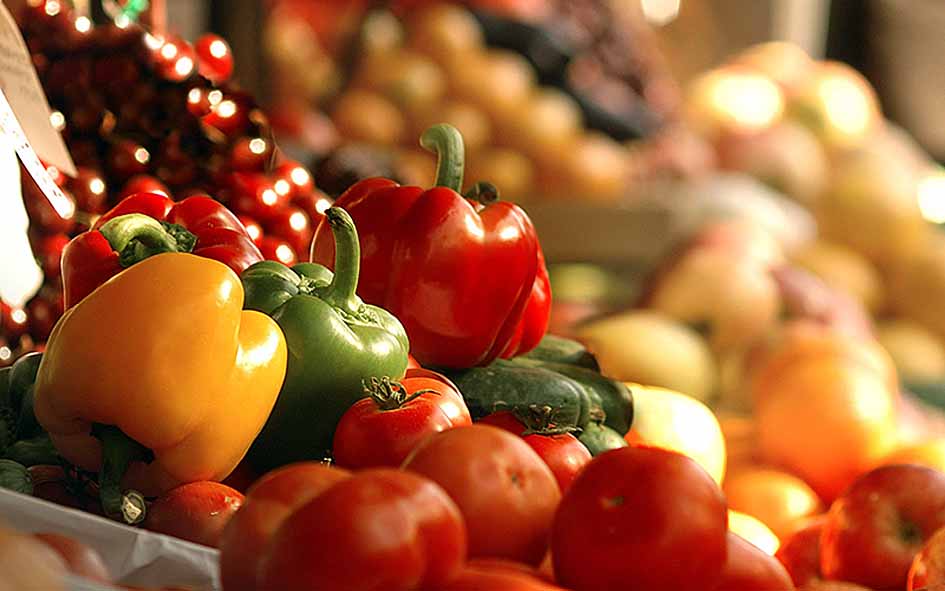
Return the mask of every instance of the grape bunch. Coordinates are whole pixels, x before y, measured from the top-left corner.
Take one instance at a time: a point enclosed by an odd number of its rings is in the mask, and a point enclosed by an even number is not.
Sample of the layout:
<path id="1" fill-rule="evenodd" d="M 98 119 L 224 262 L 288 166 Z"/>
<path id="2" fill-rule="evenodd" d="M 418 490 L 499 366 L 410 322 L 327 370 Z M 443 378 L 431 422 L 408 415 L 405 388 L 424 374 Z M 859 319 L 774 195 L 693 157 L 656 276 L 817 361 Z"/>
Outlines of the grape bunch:
<path id="1" fill-rule="evenodd" d="M 24 201 L 30 218 L 30 238 L 34 253 L 43 268 L 46 282 L 41 291 L 22 310 L 0 303 L 0 367 L 21 353 L 41 347 L 62 312 L 60 261 L 62 250 L 72 236 L 88 229 L 97 217 L 128 195 L 143 191 L 162 192 L 178 200 L 196 194 L 208 194 L 224 203 L 237 214 L 267 258 L 290 264 L 307 257 L 314 228 L 331 201 L 317 189 L 307 168 L 278 152 L 268 119 L 252 97 L 231 80 L 235 62 L 229 46 L 221 37 L 207 33 L 194 44 L 174 35 L 156 35 L 139 26 L 95 25 L 59 0 L 31 0 L 15 15 L 53 110 L 52 122 L 60 131 L 77 166 L 79 175 L 71 179 L 52 167 L 46 169 L 76 207 L 74 216 L 62 219 L 23 170 Z"/>

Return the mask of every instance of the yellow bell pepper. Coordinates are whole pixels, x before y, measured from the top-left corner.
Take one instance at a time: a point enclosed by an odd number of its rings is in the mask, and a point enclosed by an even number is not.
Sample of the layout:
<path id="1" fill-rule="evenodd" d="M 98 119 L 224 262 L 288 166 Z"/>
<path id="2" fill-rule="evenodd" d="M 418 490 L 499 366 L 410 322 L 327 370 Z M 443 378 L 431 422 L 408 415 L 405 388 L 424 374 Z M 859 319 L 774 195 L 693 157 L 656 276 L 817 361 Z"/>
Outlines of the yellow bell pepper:
<path id="1" fill-rule="evenodd" d="M 155 255 L 122 271 L 64 314 L 51 334 L 35 383 L 35 413 L 62 457 L 83 469 L 99 472 L 102 501 L 106 513 L 136 524 L 145 516 L 142 494 L 122 491 L 123 484 L 152 497 L 185 482 L 224 479 L 241 460 L 269 417 L 285 376 L 287 349 L 282 331 L 272 319 L 262 313 L 242 310 L 243 290 L 238 276 L 223 263 L 189 254 L 169 253 Z"/>

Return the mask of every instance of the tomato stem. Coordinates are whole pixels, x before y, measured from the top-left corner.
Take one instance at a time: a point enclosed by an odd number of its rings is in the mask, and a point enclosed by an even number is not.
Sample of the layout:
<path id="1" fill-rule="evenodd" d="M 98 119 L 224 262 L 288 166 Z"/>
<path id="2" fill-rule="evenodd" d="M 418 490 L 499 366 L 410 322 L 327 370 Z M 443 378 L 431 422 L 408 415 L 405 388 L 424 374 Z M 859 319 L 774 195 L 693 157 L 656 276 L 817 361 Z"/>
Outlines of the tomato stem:
<path id="1" fill-rule="evenodd" d="M 429 393 L 440 394 L 436 390 L 430 389 L 424 389 L 408 394 L 407 390 L 403 384 L 385 376 L 380 378 L 372 377 L 369 382 L 363 384 L 366 394 L 372 398 L 381 410 L 386 411 L 399 409 L 424 394 Z"/>

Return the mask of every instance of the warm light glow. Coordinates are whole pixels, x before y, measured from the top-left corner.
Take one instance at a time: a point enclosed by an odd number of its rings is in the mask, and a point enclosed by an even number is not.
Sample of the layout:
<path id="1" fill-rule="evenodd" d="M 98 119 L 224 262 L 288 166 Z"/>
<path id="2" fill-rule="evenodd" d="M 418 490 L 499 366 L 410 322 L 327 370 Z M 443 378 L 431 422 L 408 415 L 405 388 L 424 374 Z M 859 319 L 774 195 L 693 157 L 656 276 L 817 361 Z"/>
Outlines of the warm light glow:
<path id="1" fill-rule="evenodd" d="M 918 189 L 918 203 L 922 216 L 931 223 L 941 224 L 945 223 L 945 169 L 938 169 L 925 177 L 919 182 Z"/>
<path id="2" fill-rule="evenodd" d="M 49 0 L 45 5 L 45 11 L 48 16 L 55 16 L 59 14 L 61 10 L 61 4 L 56 0 Z"/>
<path id="3" fill-rule="evenodd" d="M 260 138 L 255 138 L 250 141 L 249 146 L 250 151 L 254 154 L 259 155 L 265 153 L 267 149 L 267 145 L 266 141 Z"/>
<path id="4" fill-rule="evenodd" d="M 82 33 L 86 33 L 91 30 L 92 22 L 88 17 L 84 16 L 79 16 L 75 21 L 75 26 L 76 30 Z"/>
<path id="5" fill-rule="evenodd" d="M 671 22 L 677 18 L 680 10 L 680 0 L 641 0 L 642 9 L 645 17 L 649 22 L 657 26 L 662 26 Z"/>
<path id="6" fill-rule="evenodd" d="M 825 107 L 827 118 L 833 126 L 843 133 L 853 136 L 859 136 L 863 134 L 869 129 L 872 119 L 871 101 L 862 88 L 853 80 L 847 77 L 835 76 L 827 76 L 820 80 L 817 92 Z"/>
<path id="7" fill-rule="evenodd" d="M 513 241 L 518 239 L 520 235 L 519 229 L 513 226 L 508 226 L 499 230 L 498 236 L 500 240 L 507 241 Z"/>
<path id="8" fill-rule="evenodd" d="M 226 100 L 219 103 L 218 107 L 216 108 L 216 112 L 220 117 L 227 118 L 231 117 L 235 114 L 237 110 L 237 106 L 232 100 Z"/>
<path id="9" fill-rule="evenodd" d="M 730 530 L 769 555 L 774 555 L 780 546 L 780 542 L 777 536 L 763 522 L 752 516 L 729 509 L 728 513 Z"/>
<path id="10" fill-rule="evenodd" d="M 152 50 L 156 50 L 160 49 L 164 45 L 166 41 L 163 37 L 153 35 L 150 33 L 145 33 L 144 40 L 146 47 Z"/>
<path id="11" fill-rule="evenodd" d="M 20 325 L 26 324 L 27 320 L 27 314 L 23 308 L 13 309 L 10 316 L 13 322 Z"/>
<path id="12" fill-rule="evenodd" d="M 183 76 L 189 75 L 193 70 L 195 65 L 193 60 L 189 57 L 184 57 L 180 58 L 175 65 L 175 70 L 178 75 Z"/>
<path id="13" fill-rule="evenodd" d="M 172 59 L 176 57 L 178 53 L 178 49 L 175 43 L 166 43 L 161 47 L 160 52 L 161 56 L 168 60 Z"/>
<path id="14" fill-rule="evenodd" d="M 220 40 L 215 40 L 210 43 L 209 50 L 211 55 L 216 58 L 221 58 L 227 55 L 227 44 Z"/>
<path id="15" fill-rule="evenodd" d="M 143 147 L 138 147 L 134 152 L 134 159 L 141 164 L 146 164 L 149 162 L 150 158 L 149 152 Z"/>
<path id="16" fill-rule="evenodd" d="M 192 88 L 188 93 L 188 102 L 195 105 L 200 103 L 203 96 L 201 88 Z"/>
<path id="17" fill-rule="evenodd" d="M 289 177 L 294 184 L 299 186 L 307 184 L 310 182 L 310 175 L 306 169 L 302 167 L 296 167 L 291 170 Z"/>
<path id="18" fill-rule="evenodd" d="M 713 110 L 736 125 L 747 130 L 762 130 L 769 127 L 780 118 L 784 110 L 784 98 L 781 90 L 774 82 L 763 76 L 750 73 L 725 73 L 719 72 L 711 82 L 709 100 Z"/>
<path id="19" fill-rule="evenodd" d="M 7 346 L 3 345 L 5 346 L 0 346 L 0 361 L 9 361 L 12 357 L 13 354 L 11 349 Z"/>
<path id="20" fill-rule="evenodd" d="M 319 198 L 315 205 L 315 209 L 318 213 L 323 214 L 332 206 L 332 202 L 329 198 Z"/>
<path id="21" fill-rule="evenodd" d="M 89 183 L 89 188 L 92 193 L 97 195 L 101 195 L 105 192 L 106 186 L 102 179 L 98 178 L 93 178 Z"/>
<path id="22" fill-rule="evenodd" d="M 261 229 L 258 225 L 250 225 L 246 227 L 247 233 L 254 242 L 256 242 L 260 239 L 262 234 Z"/>
<path id="23" fill-rule="evenodd" d="M 300 231 L 304 229 L 309 225 L 307 216 L 302 212 L 296 211 L 290 215 L 289 220 L 289 224 L 292 229 L 296 231 Z"/>
<path id="24" fill-rule="evenodd" d="M 286 264 L 292 263 L 295 257 L 294 253 L 289 245 L 281 244 L 275 248 L 275 253 L 278 260 Z"/>
<path id="25" fill-rule="evenodd" d="M 123 29 L 127 28 L 131 24 L 131 20 L 124 14 L 121 14 L 114 18 L 114 23 L 118 28 Z"/>
<path id="26" fill-rule="evenodd" d="M 279 199 L 279 195 L 272 189 L 265 189 L 262 194 L 261 200 L 265 205 L 270 206 L 275 205 Z"/>
<path id="27" fill-rule="evenodd" d="M 274 183 L 274 187 L 275 191 L 281 195 L 288 195 L 291 190 L 291 186 L 289 182 L 283 179 L 279 179 Z"/>
<path id="28" fill-rule="evenodd" d="M 65 129 L 66 121 L 64 115 L 59 111 L 53 111 L 50 115 L 50 123 L 57 131 L 61 131 Z"/>
<path id="29" fill-rule="evenodd" d="M 212 90 L 208 95 L 208 99 L 211 105 L 214 106 L 218 105 L 223 99 L 223 93 L 218 90 Z M 235 111 L 235 104 L 234 109 Z"/>

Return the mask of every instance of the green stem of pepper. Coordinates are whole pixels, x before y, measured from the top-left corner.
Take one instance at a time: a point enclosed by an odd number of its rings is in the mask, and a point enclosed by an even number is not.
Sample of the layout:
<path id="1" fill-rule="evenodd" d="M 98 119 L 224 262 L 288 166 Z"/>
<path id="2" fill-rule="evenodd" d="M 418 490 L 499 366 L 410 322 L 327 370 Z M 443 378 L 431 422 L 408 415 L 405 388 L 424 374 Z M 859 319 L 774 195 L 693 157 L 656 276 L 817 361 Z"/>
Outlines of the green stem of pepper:
<path id="1" fill-rule="evenodd" d="M 134 490 L 122 491 L 121 481 L 129 465 L 135 461 L 147 461 L 152 454 L 149 450 L 123 433 L 117 426 L 95 424 L 91 433 L 100 440 L 102 448 L 102 465 L 99 475 L 100 498 L 104 512 L 107 516 L 119 519 L 130 526 L 144 521 L 146 513 L 146 504 L 142 494 Z"/>
<path id="2" fill-rule="evenodd" d="M 356 294 L 360 270 L 360 247 L 358 237 L 354 223 L 348 212 L 339 207 L 330 207 L 325 214 L 330 226 L 333 235 L 335 246 L 335 253 L 334 272 L 331 282 L 318 296 L 325 301 L 335 307 L 355 315 L 360 313 L 362 306 L 360 301 Z"/>
<path id="3" fill-rule="evenodd" d="M 164 224 L 144 214 L 127 214 L 113 218 L 100 227 L 99 231 L 119 255 L 119 261 L 122 267 L 126 268 L 150 256 L 166 252 L 190 252 L 195 245 L 196 237 L 182 227 L 172 224 Z"/>
<path id="4" fill-rule="evenodd" d="M 420 143 L 423 148 L 437 154 L 438 158 L 435 186 L 446 187 L 452 189 L 457 192 L 461 191 L 464 172 L 464 146 L 462 136 L 456 128 L 448 124 L 442 123 L 428 128 L 421 136 Z"/>

